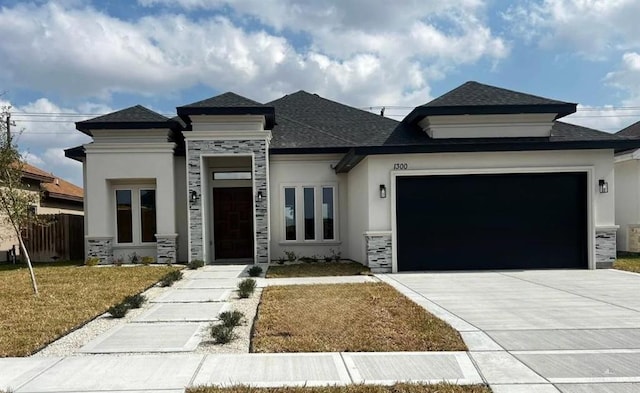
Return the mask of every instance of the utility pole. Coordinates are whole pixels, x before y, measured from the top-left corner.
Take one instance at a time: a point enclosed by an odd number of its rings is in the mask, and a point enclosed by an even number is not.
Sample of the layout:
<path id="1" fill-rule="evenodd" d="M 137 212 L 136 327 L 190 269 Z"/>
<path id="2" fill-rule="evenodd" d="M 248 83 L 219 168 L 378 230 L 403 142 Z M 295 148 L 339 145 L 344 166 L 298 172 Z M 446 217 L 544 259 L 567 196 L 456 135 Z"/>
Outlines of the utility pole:
<path id="1" fill-rule="evenodd" d="M 11 124 L 11 113 L 9 112 L 7 112 L 6 124 L 7 140 L 7 142 L 8 146 L 11 142 L 11 136 L 10 132 Z"/>

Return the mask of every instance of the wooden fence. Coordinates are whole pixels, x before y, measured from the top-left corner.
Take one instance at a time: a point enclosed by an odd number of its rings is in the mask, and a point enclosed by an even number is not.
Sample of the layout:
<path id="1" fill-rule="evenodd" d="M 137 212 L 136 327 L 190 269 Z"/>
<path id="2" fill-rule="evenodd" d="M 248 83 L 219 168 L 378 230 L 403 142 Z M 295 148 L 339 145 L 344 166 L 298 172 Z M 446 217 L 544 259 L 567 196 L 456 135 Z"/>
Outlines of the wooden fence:
<path id="1" fill-rule="evenodd" d="M 59 260 L 84 260 L 84 217 L 80 215 L 62 214 L 54 215 L 40 215 L 48 225 L 32 225 L 23 232 L 23 236 L 27 250 L 30 256 L 33 261 L 44 262 Z"/>

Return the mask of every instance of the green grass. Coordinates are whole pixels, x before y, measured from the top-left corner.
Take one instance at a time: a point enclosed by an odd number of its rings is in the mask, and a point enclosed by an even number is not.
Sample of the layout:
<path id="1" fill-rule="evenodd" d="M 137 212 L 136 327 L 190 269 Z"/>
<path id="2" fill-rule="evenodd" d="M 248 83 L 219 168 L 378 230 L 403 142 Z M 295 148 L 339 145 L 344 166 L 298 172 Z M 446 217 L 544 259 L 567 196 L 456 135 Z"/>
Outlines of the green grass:
<path id="1" fill-rule="evenodd" d="M 356 385 L 315 387 L 290 387 L 268 388 L 260 388 L 244 386 L 222 387 L 196 387 L 187 389 L 186 393 L 492 393 L 491 389 L 484 385 L 456 385 L 444 383 L 432 384 L 411 384 L 401 383 L 390 386 L 372 385 L 364 385 L 360 384 Z"/>
<path id="2" fill-rule="evenodd" d="M 120 302 L 127 296 L 141 292 L 161 279 L 167 272 L 177 269 L 176 267 L 158 266 L 117 267 L 113 266 L 95 267 L 78 266 L 77 263 L 61 262 L 35 264 L 34 269 L 40 292 L 38 298 L 33 295 L 29 273 L 25 265 L 0 265 L 0 357 L 25 356 L 33 353 L 54 340 L 102 314 L 111 306 Z"/>
<path id="3" fill-rule="evenodd" d="M 432 315 L 385 283 L 365 283 L 359 284 L 297 285 L 291 286 L 269 286 L 263 291 L 251 342 L 253 352 L 382 352 L 405 351 L 463 351 L 467 349 L 458 332 L 446 323 Z"/>
<path id="4" fill-rule="evenodd" d="M 270 266 L 266 274 L 266 278 L 278 278 L 301 277 L 334 276 L 344 276 L 364 274 L 370 272 L 369 268 L 357 262 L 320 262 L 316 263 L 304 263 L 276 266 Z"/>

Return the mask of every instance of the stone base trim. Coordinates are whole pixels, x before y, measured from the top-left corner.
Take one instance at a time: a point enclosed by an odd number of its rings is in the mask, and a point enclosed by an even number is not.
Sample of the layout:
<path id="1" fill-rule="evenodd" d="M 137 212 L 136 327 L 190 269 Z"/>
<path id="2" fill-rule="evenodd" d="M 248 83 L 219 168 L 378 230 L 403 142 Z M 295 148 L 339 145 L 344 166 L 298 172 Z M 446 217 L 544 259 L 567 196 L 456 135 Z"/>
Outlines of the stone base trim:
<path id="1" fill-rule="evenodd" d="M 87 247 L 87 258 L 100 258 L 100 264 L 108 264 L 112 263 L 113 257 L 113 237 L 86 237 Z"/>
<path id="2" fill-rule="evenodd" d="M 367 256 L 367 266 L 375 273 L 392 273 L 392 239 L 391 232 L 380 232 L 367 232 L 364 234 L 365 238 Z"/>
<path id="3" fill-rule="evenodd" d="M 177 262 L 177 234 L 156 234 L 157 246 L 157 263 L 164 264 L 171 264 Z"/>
<path id="4" fill-rule="evenodd" d="M 617 228 L 613 227 L 604 227 L 600 228 L 596 228 L 596 237 L 595 241 L 596 253 L 596 259 L 595 264 L 597 269 L 606 268 L 611 268 L 616 259 L 616 234 Z"/>

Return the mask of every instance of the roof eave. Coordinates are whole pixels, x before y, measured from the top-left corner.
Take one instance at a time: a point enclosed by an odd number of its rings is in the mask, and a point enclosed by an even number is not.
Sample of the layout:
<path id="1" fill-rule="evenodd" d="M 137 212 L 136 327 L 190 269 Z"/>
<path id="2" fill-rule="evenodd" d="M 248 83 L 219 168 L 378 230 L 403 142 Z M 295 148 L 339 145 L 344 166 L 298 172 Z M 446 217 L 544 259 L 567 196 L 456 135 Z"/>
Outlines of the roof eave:
<path id="1" fill-rule="evenodd" d="M 137 130 L 150 129 L 167 128 L 173 130 L 178 130 L 182 128 L 178 122 L 171 120 L 158 122 L 152 122 L 148 121 L 144 122 L 76 122 L 76 129 L 89 136 L 93 136 L 90 130 L 117 130 L 132 129 Z"/>
<path id="2" fill-rule="evenodd" d="M 47 191 L 46 194 L 47 198 L 57 199 L 61 199 L 70 201 L 83 203 L 83 197 L 78 197 L 78 196 L 59 193 L 58 193 Z"/>
<path id="3" fill-rule="evenodd" d="M 261 115 L 265 117 L 266 122 L 265 129 L 272 129 L 275 124 L 275 109 L 271 107 L 255 106 L 257 107 L 188 107 L 177 107 L 177 114 L 187 125 L 191 124 L 190 116 L 201 115 Z"/>

